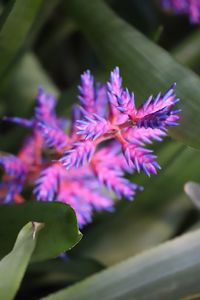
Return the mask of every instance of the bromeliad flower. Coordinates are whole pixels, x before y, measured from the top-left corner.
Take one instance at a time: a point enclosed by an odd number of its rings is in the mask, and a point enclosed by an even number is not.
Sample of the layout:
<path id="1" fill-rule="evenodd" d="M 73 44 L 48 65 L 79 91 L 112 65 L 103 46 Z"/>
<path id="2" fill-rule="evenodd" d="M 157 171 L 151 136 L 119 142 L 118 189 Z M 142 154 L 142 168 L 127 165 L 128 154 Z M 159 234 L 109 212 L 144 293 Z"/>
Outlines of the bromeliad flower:
<path id="1" fill-rule="evenodd" d="M 137 109 L 135 105 L 134 95 L 122 87 L 122 79 L 119 72 L 119 68 L 115 68 L 111 73 L 110 78 L 106 85 L 95 84 L 94 79 L 89 71 L 83 72 L 79 89 L 80 106 L 74 106 L 71 115 L 69 132 L 65 132 L 65 123 L 62 119 L 57 117 L 55 112 L 56 100 L 53 96 L 46 94 L 41 87 L 37 96 L 34 117 L 30 120 L 23 119 L 18 117 L 7 117 L 3 119 L 31 128 L 31 133 L 16 156 L 12 155 L 1 155 L 0 160 L 0 165 L 4 168 L 5 174 L 2 179 L 0 190 L 1 201 L 7 202 L 12 201 L 19 202 L 23 201 L 22 193 L 24 186 L 34 186 L 33 193 L 39 201 L 60 201 L 71 205 L 76 212 L 80 227 L 91 221 L 93 212 L 105 210 L 112 211 L 114 205 L 113 196 L 133 200 L 137 191 L 141 191 L 143 188 L 125 178 L 125 174 L 143 171 L 149 176 L 156 173 L 160 167 L 152 150 L 145 148 L 145 144 L 152 144 L 154 140 L 161 141 L 167 134 L 167 127 L 176 126 L 179 119 L 178 114 L 181 110 L 173 109 L 174 105 L 179 101 L 174 94 L 175 84 L 163 94 L 159 93 L 156 97 L 151 96 Z"/>
<path id="2" fill-rule="evenodd" d="M 90 113 L 90 109 L 83 111 L 83 118 L 77 121 L 77 133 L 85 145 L 90 141 L 90 147 L 98 148 L 97 146 L 104 141 L 116 138 L 121 146 L 121 151 L 124 155 L 130 168 L 137 171 L 144 170 L 149 177 L 150 173 L 155 174 L 160 167 L 156 160 L 156 156 L 152 154 L 152 150 L 147 149 L 143 147 L 145 142 L 150 143 L 154 139 L 160 141 L 165 134 L 167 126 L 176 126 L 179 118 L 177 114 L 181 111 L 179 110 L 172 110 L 173 106 L 179 101 L 174 94 L 175 84 L 163 94 L 159 93 L 156 97 L 151 96 L 137 109 L 134 102 L 134 95 L 129 93 L 128 89 L 122 89 L 122 79 L 119 73 L 119 68 L 117 68 L 111 73 L 110 80 L 107 84 L 109 104 L 108 107 L 108 113 L 106 117 L 99 116 L 95 112 Z M 78 148 L 73 148 L 73 157 L 77 152 L 77 156 L 81 162 L 82 160 Z M 93 152 L 94 152 L 94 148 L 90 155 L 90 159 Z M 88 76 L 86 76 L 86 83 L 88 80 Z M 91 95 L 92 91 L 87 91 Z M 64 162 L 63 158 L 59 161 Z M 84 76 L 82 76 L 82 81 L 84 80 Z"/>
<path id="3" fill-rule="evenodd" d="M 200 4 L 199 0 L 161 0 L 161 4 L 163 5 L 164 9 L 171 10 L 178 14 L 185 14 L 189 15 L 190 21 L 191 23 L 196 24 L 200 23 Z"/>

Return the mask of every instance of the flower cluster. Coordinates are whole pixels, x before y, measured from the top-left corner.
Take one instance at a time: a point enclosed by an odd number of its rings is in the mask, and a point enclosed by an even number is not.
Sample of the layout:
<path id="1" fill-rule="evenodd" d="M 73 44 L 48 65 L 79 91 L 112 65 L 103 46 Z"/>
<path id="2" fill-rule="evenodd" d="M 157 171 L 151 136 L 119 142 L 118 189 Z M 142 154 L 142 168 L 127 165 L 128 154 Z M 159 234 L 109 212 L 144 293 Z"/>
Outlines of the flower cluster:
<path id="1" fill-rule="evenodd" d="M 194 24 L 200 23 L 200 1 L 198 0 L 161 0 L 161 3 L 165 9 L 168 9 L 173 11 L 178 14 L 185 14 L 189 15 L 190 19 L 190 22 Z"/>
<path id="2" fill-rule="evenodd" d="M 2 179 L 0 190 L 1 201 L 5 203 L 13 201 L 19 203 L 23 202 L 22 192 L 25 187 L 33 187 L 33 194 L 39 201 L 60 201 L 71 205 L 75 210 L 80 227 L 91 221 L 93 211 L 112 210 L 114 204 L 113 198 L 115 194 L 119 198 L 134 199 L 137 190 L 142 190 L 142 188 L 124 177 L 125 173 L 130 173 L 143 171 L 149 176 L 156 173 L 160 167 L 152 150 L 145 148 L 145 144 L 151 144 L 153 140 L 160 141 L 167 133 L 167 127 L 177 125 L 179 110 L 173 110 L 174 105 L 180 100 L 176 98 L 174 91 L 175 84 L 163 94 L 159 93 L 156 97 L 151 96 L 137 109 L 134 102 L 134 95 L 122 87 L 122 79 L 119 72 L 117 67 L 110 73 L 110 78 L 106 85 L 95 84 L 90 71 L 83 72 L 79 88 L 79 95 L 80 105 L 74 105 L 70 120 L 58 118 L 55 111 L 56 99 L 51 95 L 46 94 L 43 89 L 39 87 L 33 118 L 29 120 L 16 117 L 5 117 L 4 120 L 20 124 L 30 128 L 31 134 L 26 139 L 17 155 L 5 155 L 0 157 L 0 165 L 4 168 L 5 174 Z"/>

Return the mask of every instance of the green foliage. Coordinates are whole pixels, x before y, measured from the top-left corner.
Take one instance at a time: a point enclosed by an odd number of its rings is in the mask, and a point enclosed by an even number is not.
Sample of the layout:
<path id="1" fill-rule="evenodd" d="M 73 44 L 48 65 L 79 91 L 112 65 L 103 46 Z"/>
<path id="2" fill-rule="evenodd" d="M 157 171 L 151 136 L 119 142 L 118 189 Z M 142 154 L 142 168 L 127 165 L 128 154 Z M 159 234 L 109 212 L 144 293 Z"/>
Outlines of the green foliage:
<path id="1" fill-rule="evenodd" d="M 67 299 L 74 300 L 99 299 L 109 300 L 113 299 L 122 300 L 131 300 L 135 299 L 140 300 L 151 300 L 160 299 L 165 300 L 169 299 L 172 300 L 181 299 L 190 295 L 200 293 L 199 278 L 200 280 L 200 230 L 199 230 L 165 243 L 160 246 L 129 259 L 83 281 L 69 288 L 42 299 L 49 300 L 63 300 Z"/>
<path id="2" fill-rule="evenodd" d="M 18 236 L 12 251 L 0 261 L 0 299 L 9 300 L 13 299 L 18 289 L 32 254 L 36 245 L 37 238 L 38 232 L 43 225 L 38 223 L 37 226 L 34 226 L 34 223 L 29 223 L 23 227 Z"/>
<path id="3" fill-rule="evenodd" d="M 24 45 L 25 40 L 35 20 L 41 6 L 42 0 L 29 0 L 25 1 L 21 0 L 12 0 L 6 8 L 0 20 L 0 77 L 2 77 L 14 61 L 16 60 L 20 50 L 21 50 Z"/>
<path id="4" fill-rule="evenodd" d="M 52 203 L 44 202 L 30 202 L 25 204 L 15 205 L 0 205 L 0 241 L 1 245 L 0 250 L 0 256 L 2 257 L 8 253 L 12 248 L 18 232 L 26 223 L 31 221 L 35 222 L 44 223 L 45 225 L 38 238 L 38 242 L 33 254 L 32 260 L 35 261 L 56 257 L 61 253 L 73 247 L 81 238 L 81 234 L 78 229 L 75 214 L 72 208 L 67 205 L 56 202 Z"/>

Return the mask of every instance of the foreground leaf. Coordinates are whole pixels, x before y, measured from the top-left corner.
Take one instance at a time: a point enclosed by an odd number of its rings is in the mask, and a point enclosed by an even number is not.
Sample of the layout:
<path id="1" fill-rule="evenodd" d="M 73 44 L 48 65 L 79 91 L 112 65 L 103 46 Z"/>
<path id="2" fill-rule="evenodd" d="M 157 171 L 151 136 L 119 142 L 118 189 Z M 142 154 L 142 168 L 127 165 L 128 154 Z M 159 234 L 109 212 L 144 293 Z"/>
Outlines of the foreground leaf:
<path id="1" fill-rule="evenodd" d="M 171 135 L 187 144 L 200 148 L 200 107 L 199 103 L 200 85 L 200 79 L 196 74 L 178 63 L 165 51 L 144 36 L 139 32 L 117 16 L 103 1 L 99 0 L 88 1 L 86 0 L 74 0 L 66 3 L 68 10 L 80 28 L 85 34 L 107 71 L 117 65 L 120 67 L 122 76 L 125 80 L 125 85 L 127 84 L 135 93 L 136 97 L 141 102 L 149 95 L 160 91 L 164 92 L 173 82 L 177 82 L 177 95 L 181 98 L 180 107 L 182 108 L 180 125 L 170 131 Z"/>
<path id="2" fill-rule="evenodd" d="M 9 300 L 13 299 L 18 289 L 32 254 L 36 245 L 37 235 L 38 230 L 39 231 L 40 227 L 34 228 L 33 223 L 29 223 L 23 227 L 18 236 L 12 251 L 0 261 L 0 299 Z"/>
<path id="3" fill-rule="evenodd" d="M 18 205 L 1 205 L 0 208 L 0 257 L 2 257 L 8 253 L 12 248 L 18 232 L 27 222 L 32 221 L 41 223 L 45 223 L 45 226 L 38 238 L 37 246 L 33 254 L 33 261 L 36 261 L 56 257 L 62 252 L 70 249 L 81 239 L 81 235 L 78 229 L 75 214 L 71 207 L 62 203 L 54 202 L 50 203 L 46 202 L 32 202 Z"/>
<path id="4" fill-rule="evenodd" d="M 88 299 L 103 300 L 115 300 L 131 300 L 135 299 L 140 300 L 153 300 L 157 299 L 168 300 L 176 300 L 194 294 L 200 293 L 200 288 L 199 284 L 200 276 L 200 230 L 198 230 L 166 243 L 145 253 L 129 259 L 83 281 L 43 299 L 48 300 L 63 300 L 67 299 L 74 300 L 84 300 Z"/>
<path id="5" fill-rule="evenodd" d="M 43 0 L 12 0 L 7 6 L 0 20 L 1 24 L 0 25 L 0 77 L 2 77 L 7 69 L 8 69 L 17 57 L 19 51 L 23 46 L 28 33 L 32 26 L 38 13 Z"/>

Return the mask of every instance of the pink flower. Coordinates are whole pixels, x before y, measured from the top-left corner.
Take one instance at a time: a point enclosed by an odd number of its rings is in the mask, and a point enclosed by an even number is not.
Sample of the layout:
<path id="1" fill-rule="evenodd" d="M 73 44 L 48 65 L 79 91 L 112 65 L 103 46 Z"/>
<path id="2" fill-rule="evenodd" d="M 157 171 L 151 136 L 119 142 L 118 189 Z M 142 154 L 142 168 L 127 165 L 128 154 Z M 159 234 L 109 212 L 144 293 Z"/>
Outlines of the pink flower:
<path id="1" fill-rule="evenodd" d="M 175 84 L 164 94 L 159 93 L 156 97 L 151 96 L 137 109 L 135 105 L 134 95 L 122 87 L 122 79 L 119 72 L 119 68 L 115 68 L 111 73 L 109 81 L 105 85 L 95 84 L 93 76 L 87 70 L 81 77 L 81 83 L 79 87 L 80 106 L 74 106 L 72 111 L 69 132 L 65 133 L 65 120 L 57 117 L 55 111 L 56 99 L 51 95 L 47 94 L 40 87 L 36 100 L 36 105 L 33 118 L 29 120 L 16 117 L 8 117 L 4 119 L 31 128 L 31 134 L 25 141 L 17 155 L 4 155 L 0 157 L 0 164 L 4 169 L 5 173 L 0 186 L 0 197 L 3 202 L 19 202 L 23 201 L 21 193 L 25 185 L 33 186 L 33 193 L 39 201 L 60 201 L 71 205 L 75 210 L 80 228 L 91 221 L 93 212 L 105 210 L 112 211 L 114 206 L 113 195 L 119 198 L 134 199 L 137 191 L 144 189 L 126 178 L 124 174 L 143 171 L 149 176 L 156 173 L 160 167 L 152 150 L 144 148 L 146 144 L 151 144 L 155 140 L 160 142 L 167 134 L 167 127 L 177 125 L 179 110 L 173 109 L 178 100 L 174 94 Z"/>

